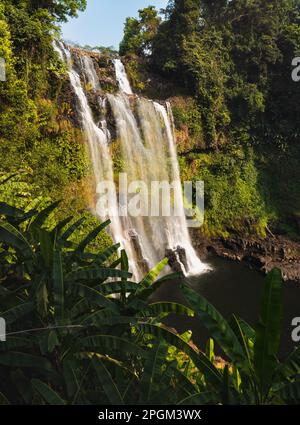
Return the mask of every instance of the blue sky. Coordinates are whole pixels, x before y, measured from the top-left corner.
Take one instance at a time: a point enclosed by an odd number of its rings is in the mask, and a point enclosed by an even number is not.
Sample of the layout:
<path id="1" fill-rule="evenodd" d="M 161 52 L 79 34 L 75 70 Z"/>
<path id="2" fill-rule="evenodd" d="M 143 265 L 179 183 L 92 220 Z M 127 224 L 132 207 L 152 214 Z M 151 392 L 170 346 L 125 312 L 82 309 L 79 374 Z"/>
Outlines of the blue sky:
<path id="1" fill-rule="evenodd" d="M 156 6 L 158 9 L 166 6 L 168 0 L 87 0 L 88 5 L 86 11 L 80 14 L 78 18 L 72 19 L 66 24 L 62 26 L 63 39 L 70 40 L 84 44 L 88 44 L 92 46 L 100 45 L 107 46 L 113 46 L 117 48 L 122 38 L 125 19 L 129 16 L 137 16 L 139 9 L 152 5 Z"/>

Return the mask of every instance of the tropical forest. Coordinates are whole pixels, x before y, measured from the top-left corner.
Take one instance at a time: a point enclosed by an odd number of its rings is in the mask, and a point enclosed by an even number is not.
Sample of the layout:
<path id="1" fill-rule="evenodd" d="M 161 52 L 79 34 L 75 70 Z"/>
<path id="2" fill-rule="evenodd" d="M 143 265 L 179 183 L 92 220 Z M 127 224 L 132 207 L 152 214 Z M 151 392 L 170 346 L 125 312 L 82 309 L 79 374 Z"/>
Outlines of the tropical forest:
<path id="1" fill-rule="evenodd" d="M 91 0 L 0 0 L 0 405 L 22 405 L 163 406 L 288 405 L 300 405 L 300 0 Z"/>

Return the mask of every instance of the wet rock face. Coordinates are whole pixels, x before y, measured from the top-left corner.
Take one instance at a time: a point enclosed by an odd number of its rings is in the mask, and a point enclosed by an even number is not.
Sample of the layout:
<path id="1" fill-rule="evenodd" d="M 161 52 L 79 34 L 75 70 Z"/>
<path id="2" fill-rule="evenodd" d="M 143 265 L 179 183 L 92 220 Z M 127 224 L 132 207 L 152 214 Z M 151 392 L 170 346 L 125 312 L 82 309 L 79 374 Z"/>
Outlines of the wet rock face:
<path id="1" fill-rule="evenodd" d="M 80 128 L 81 124 L 79 116 L 77 109 L 77 104 L 68 76 L 62 81 L 58 96 L 57 103 L 60 108 L 60 114 L 58 118 L 59 121 L 65 120 L 71 123 L 72 127 L 76 128 Z M 64 106 L 68 104 L 68 107 Z"/>
<path id="2" fill-rule="evenodd" d="M 149 272 L 150 270 L 150 266 L 147 260 L 143 256 L 142 249 L 139 237 L 135 230 L 131 229 L 130 229 L 128 233 L 128 235 L 130 238 L 136 254 L 137 259 L 136 260 L 138 264 L 141 269 L 145 274 Z"/>
<path id="3" fill-rule="evenodd" d="M 188 268 L 186 254 L 185 249 L 179 246 L 178 246 L 174 249 L 166 249 L 165 254 L 168 259 L 169 259 L 169 265 L 173 271 L 178 272 L 183 272 L 188 271 Z"/>
<path id="4" fill-rule="evenodd" d="M 70 47 L 72 58 L 73 66 L 80 76 L 82 84 L 95 120 L 100 128 L 101 126 L 101 119 L 98 117 L 106 117 L 107 129 L 110 135 L 109 139 L 114 140 L 117 138 L 116 123 L 107 98 L 107 93 L 115 93 L 119 90 L 114 68 L 112 56 L 95 52 L 88 51 L 74 47 Z M 74 127 L 81 128 L 80 114 L 78 112 L 78 106 L 75 95 L 72 89 L 68 76 L 66 76 L 60 95 L 60 102 L 68 104 L 70 107 L 66 117 L 65 118 L 72 122 Z M 82 71 L 83 66 L 82 62 L 84 57 L 89 57 L 93 62 L 93 66 L 96 72 L 100 87 L 96 90 L 90 86 L 85 75 Z"/>
<path id="5" fill-rule="evenodd" d="M 86 56 L 92 59 L 97 76 L 100 84 L 99 95 L 103 96 L 108 93 L 116 93 L 118 90 L 118 84 L 115 76 L 115 72 L 113 62 L 113 57 L 107 54 L 103 54 L 95 52 L 87 51 L 82 49 L 76 48 L 71 48 L 72 57 L 75 63 L 75 65 L 79 66 L 80 58 Z"/>
<path id="6" fill-rule="evenodd" d="M 243 261 L 263 272 L 266 273 L 276 267 L 282 270 L 284 281 L 300 282 L 300 243 L 292 241 L 281 235 L 270 235 L 265 238 L 253 237 L 241 237 L 237 236 L 226 239 L 222 238 L 203 238 L 195 233 L 192 236 L 195 248 L 202 258 L 210 254 L 236 261 Z"/>

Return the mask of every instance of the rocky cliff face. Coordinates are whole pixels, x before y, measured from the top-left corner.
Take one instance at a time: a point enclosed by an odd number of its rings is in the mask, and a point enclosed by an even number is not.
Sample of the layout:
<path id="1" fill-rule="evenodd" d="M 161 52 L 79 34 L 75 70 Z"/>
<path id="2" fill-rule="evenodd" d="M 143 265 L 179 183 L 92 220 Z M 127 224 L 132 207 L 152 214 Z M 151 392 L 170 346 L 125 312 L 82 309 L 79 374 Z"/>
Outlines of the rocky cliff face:
<path id="1" fill-rule="evenodd" d="M 280 235 L 269 235 L 263 238 L 254 235 L 252 236 L 244 237 L 237 235 L 226 238 L 215 238 L 199 237 L 199 233 L 193 232 L 193 242 L 196 249 L 202 259 L 209 258 L 209 256 L 214 255 L 234 261 L 242 261 L 255 268 L 263 273 L 267 273 L 275 267 L 280 268 L 283 274 L 283 278 L 285 282 L 296 282 L 300 283 L 300 244 L 291 240 L 284 236 Z"/>
<path id="2" fill-rule="evenodd" d="M 203 179 L 206 184 L 206 211 L 207 217 L 204 228 L 192 231 L 193 242 L 202 259 L 209 255 L 216 255 L 233 260 L 246 262 L 256 267 L 264 273 L 275 267 L 280 267 L 283 271 L 284 281 L 300 281 L 300 244 L 281 234 L 274 235 L 269 229 L 264 236 L 256 230 L 260 220 L 257 212 L 263 203 L 263 198 L 257 195 L 252 186 L 248 190 L 247 196 L 254 199 L 258 206 L 254 208 L 248 210 L 244 199 L 239 199 L 240 185 L 245 182 L 245 187 L 252 184 L 243 170 L 249 168 L 249 160 L 242 150 L 231 152 L 211 152 L 207 151 L 201 128 L 199 112 L 193 99 L 183 94 L 179 96 L 174 83 L 167 82 L 162 78 L 149 72 L 145 64 L 133 65 L 132 60 L 124 59 L 130 80 L 136 91 L 144 96 L 151 95 L 160 99 L 168 98 L 172 105 L 175 119 L 177 142 L 177 149 L 181 157 L 180 162 L 183 180 Z M 111 136 L 112 146 L 116 170 L 118 169 L 119 149 L 115 119 L 108 102 L 98 103 L 99 95 L 103 97 L 109 93 L 116 93 L 118 89 L 114 68 L 111 56 L 72 48 L 72 54 L 76 67 L 85 55 L 92 60 L 100 83 L 97 91 L 90 89 L 88 81 L 82 81 L 89 99 L 89 103 L 96 117 L 105 114 L 108 130 Z M 249 216 L 241 219 L 234 209 L 240 206 L 228 204 L 230 219 L 222 221 L 216 232 L 215 225 L 217 215 L 224 215 L 222 211 L 217 207 L 214 213 L 211 203 L 214 198 L 230 188 L 233 182 L 233 187 L 229 195 L 236 201 L 241 203 L 243 209 L 242 214 Z M 66 79 L 61 101 L 68 102 L 71 107 L 68 118 L 79 128 L 78 115 L 76 111 L 76 102 L 69 84 Z M 241 179 L 235 188 L 232 175 L 227 188 L 222 186 L 227 172 L 227 164 L 231 173 L 234 169 L 234 180 Z M 134 110 L 136 99 L 133 95 L 130 101 Z M 171 260 L 177 256 L 170 252 Z M 213 180 L 220 183 L 214 185 Z M 166 85 L 166 90 L 161 89 Z M 253 184 L 257 184 L 256 179 Z"/>

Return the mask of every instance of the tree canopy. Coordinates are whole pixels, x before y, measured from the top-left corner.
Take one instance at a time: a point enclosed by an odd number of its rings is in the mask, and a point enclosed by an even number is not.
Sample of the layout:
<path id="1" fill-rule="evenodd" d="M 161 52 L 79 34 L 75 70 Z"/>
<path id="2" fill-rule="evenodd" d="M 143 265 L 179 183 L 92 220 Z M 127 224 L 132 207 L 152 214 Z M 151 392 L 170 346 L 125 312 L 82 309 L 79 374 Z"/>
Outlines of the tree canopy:
<path id="1" fill-rule="evenodd" d="M 299 0 L 213 0 L 170 0 L 164 12 L 165 19 L 161 20 L 157 19 L 155 29 L 147 33 L 147 42 L 151 49 L 152 68 L 161 73 L 183 84 L 193 95 L 202 109 L 202 118 L 208 143 L 215 147 L 233 131 L 236 139 L 242 139 L 248 142 L 258 140 L 268 142 L 272 139 L 276 144 L 294 143 L 298 136 L 300 122 L 294 118 L 293 107 L 299 97 L 299 89 L 290 78 L 291 60 L 300 53 L 300 27 Z M 142 19 L 127 18 L 124 35 L 120 50 L 121 54 L 134 52 L 142 57 L 145 53 L 145 42 L 140 31 Z M 155 17 L 155 11 L 151 7 L 151 14 Z M 146 13 L 144 22 L 150 19 Z"/>
<path id="2" fill-rule="evenodd" d="M 157 32 L 161 19 L 158 14 L 154 6 L 149 6 L 149 7 L 139 10 L 139 18 L 137 19 L 128 17 L 126 20 L 124 32 L 124 37 L 120 45 L 120 54 L 133 53 L 138 54 L 142 54 L 147 55 L 151 53 L 152 47 L 152 42 Z"/>
<path id="3" fill-rule="evenodd" d="M 83 12 L 87 4 L 87 0 L 29 0 L 24 3 L 27 3 L 29 10 L 44 9 L 48 11 L 50 15 L 54 17 L 58 21 L 66 21 L 68 17 L 76 17 L 79 10 Z M 13 2 L 21 4 L 25 2 L 21 0 L 17 0 Z"/>

